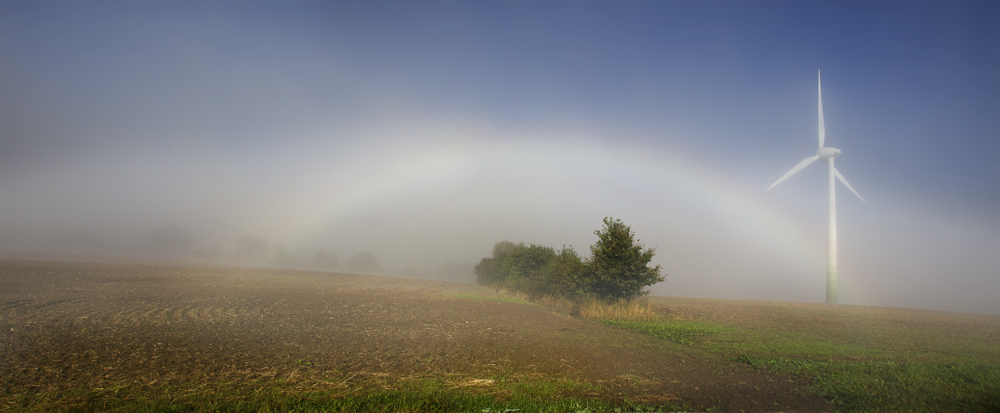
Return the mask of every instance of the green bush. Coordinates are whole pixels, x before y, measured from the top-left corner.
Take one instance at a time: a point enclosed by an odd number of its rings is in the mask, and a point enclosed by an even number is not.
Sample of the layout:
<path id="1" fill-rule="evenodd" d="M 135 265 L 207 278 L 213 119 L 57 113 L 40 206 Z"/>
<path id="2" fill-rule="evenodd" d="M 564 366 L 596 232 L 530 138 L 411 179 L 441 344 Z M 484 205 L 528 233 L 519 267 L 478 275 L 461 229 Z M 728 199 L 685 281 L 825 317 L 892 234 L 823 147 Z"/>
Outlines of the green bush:
<path id="1" fill-rule="evenodd" d="M 520 247 L 524 247 L 524 243 L 515 244 L 508 241 L 500 241 L 494 247 L 492 257 L 485 258 L 474 268 L 477 275 L 477 282 L 481 285 L 496 285 L 503 284 L 509 275 L 510 257 L 514 250 Z"/>
<path id="2" fill-rule="evenodd" d="M 588 271 L 587 265 L 583 260 L 572 248 L 573 247 L 565 247 L 557 254 L 554 260 L 550 265 L 550 269 L 547 275 L 547 289 L 543 293 L 548 294 L 573 298 L 587 294 L 586 283 L 586 279 Z"/>
<path id="3" fill-rule="evenodd" d="M 631 299 L 643 294 L 642 288 L 664 280 L 660 273 L 660 266 L 651 267 L 647 266 L 654 254 L 654 249 L 645 249 L 634 240 L 630 228 L 617 220 L 605 217 L 603 230 L 594 232 L 600 239 L 591 249 L 592 257 L 585 261 L 569 246 L 557 252 L 552 248 L 539 245 L 501 241 L 495 245 L 491 257 L 483 258 L 475 268 L 478 283 L 482 285 L 506 287 L 531 295 L 551 295 L 572 298 L 594 296 L 604 299 Z"/>
<path id="4" fill-rule="evenodd" d="M 477 280 L 482 285 L 499 285 L 528 293 L 534 293 L 544 290 L 550 267 L 558 256 L 552 248 L 533 244 L 529 245 L 522 243 L 515 244 L 508 241 L 502 241 L 495 245 L 492 258 L 485 258 L 476 266 Z"/>
<path id="5" fill-rule="evenodd" d="M 617 219 L 604 218 L 604 230 L 594 232 L 600 238 L 591 248 L 591 256 L 588 262 L 590 271 L 588 275 L 589 289 L 599 297 L 615 299 L 631 299 L 644 294 L 643 287 L 651 285 L 664 280 L 664 276 L 660 274 L 661 268 L 658 264 L 654 268 L 648 265 L 655 253 L 655 249 L 646 249 L 636 241 L 630 228 Z"/>

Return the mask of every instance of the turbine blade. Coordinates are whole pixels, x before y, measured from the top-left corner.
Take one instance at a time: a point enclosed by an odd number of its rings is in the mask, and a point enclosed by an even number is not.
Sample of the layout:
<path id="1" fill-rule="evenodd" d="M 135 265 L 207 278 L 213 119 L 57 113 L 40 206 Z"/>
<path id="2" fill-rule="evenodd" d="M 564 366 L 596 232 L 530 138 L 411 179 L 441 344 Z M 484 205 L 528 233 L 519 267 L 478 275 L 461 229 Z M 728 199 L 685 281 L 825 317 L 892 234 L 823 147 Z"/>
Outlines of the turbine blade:
<path id="1" fill-rule="evenodd" d="M 821 82 L 821 78 L 819 70 L 818 73 L 818 130 L 819 148 L 823 148 L 825 141 L 825 127 L 823 109 L 822 101 Z"/>
<path id="2" fill-rule="evenodd" d="M 836 177 L 849 189 L 860 199 L 865 203 L 867 203 L 859 194 L 847 181 L 839 171 L 834 166 L 834 172 Z"/>
<path id="3" fill-rule="evenodd" d="M 800 171 L 812 163 L 819 159 L 818 155 L 813 156 L 803 160 L 789 171 L 783 176 L 773 184 L 766 189 L 769 190 L 791 176 Z"/>

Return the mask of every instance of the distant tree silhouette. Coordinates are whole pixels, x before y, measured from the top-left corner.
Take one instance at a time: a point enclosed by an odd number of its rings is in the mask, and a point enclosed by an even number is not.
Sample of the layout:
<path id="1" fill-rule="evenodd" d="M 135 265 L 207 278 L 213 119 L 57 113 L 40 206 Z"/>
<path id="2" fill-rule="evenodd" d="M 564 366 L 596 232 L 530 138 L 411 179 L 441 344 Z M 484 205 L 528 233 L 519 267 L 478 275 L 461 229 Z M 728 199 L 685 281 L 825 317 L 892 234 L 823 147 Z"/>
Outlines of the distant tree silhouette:
<path id="1" fill-rule="evenodd" d="M 318 251 L 314 257 L 311 263 L 311 267 L 319 269 L 335 269 L 339 268 L 338 256 L 332 252 L 327 253 L 322 251 Z"/>
<path id="2" fill-rule="evenodd" d="M 281 266 L 291 266 L 293 263 L 291 256 L 287 249 L 282 243 L 277 242 L 271 247 L 272 261 L 274 265 Z"/>
<path id="3" fill-rule="evenodd" d="M 352 272 L 361 273 L 379 273 L 383 271 L 380 263 L 372 254 L 365 252 L 361 252 L 353 255 L 347 260 L 347 266 Z"/>
<path id="4" fill-rule="evenodd" d="M 163 225 L 147 232 L 145 239 L 145 245 L 148 250 L 154 254 L 172 256 L 179 256 L 190 255 L 194 247 L 197 243 L 188 233 L 184 228 L 178 225 Z"/>
<path id="5" fill-rule="evenodd" d="M 43 233 L 43 237 L 49 242 L 53 249 L 58 251 L 79 252 L 97 252 L 102 250 L 105 246 L 105 236 L 98 232 L 93 230 L 77 230 L 69 228 L 60 227 L 47 230 Z"/>
<path id="6" fill-rule="evenodd" d="M 438 275 L 443 279 L 447 280 L 466 281 L 470 281 L 474 272 L 474 266 L 466 264 L 465 265 L 449 261 L 441 265 L 438 270 Z"/>
<path id="7" fill-rule="evenodd" d="M 236 257 L 242 260 L 254 262 L 264 262 L 268 259 L 269 247 L 267 241 L 262 238 L 254 236 L 245 236 L 237 242 L 237 250 Z"/>

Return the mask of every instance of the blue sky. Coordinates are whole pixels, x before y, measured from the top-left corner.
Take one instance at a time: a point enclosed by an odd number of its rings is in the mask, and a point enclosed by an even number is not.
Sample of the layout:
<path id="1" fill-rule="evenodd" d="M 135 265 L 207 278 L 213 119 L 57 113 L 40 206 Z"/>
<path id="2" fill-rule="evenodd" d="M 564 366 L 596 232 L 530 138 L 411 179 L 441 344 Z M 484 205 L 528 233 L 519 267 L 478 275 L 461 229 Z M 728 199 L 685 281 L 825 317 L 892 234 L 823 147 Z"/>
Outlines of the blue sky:
<path id="1" fill-rule="evenodd" d="M 183 225 L 204 248 L 234 249 L 239 236 L 255 235 L 286 244 L 301 262 L 320 249 L 346 256 L 369 250 L 391 271 L 413 266 L 429 274 L 443 262 L 474 263 L 502 239 L 586 250 L 605 215 L 623 219 L 647 245 L 658 247 L 657 261 L 670 274 L 655 294 L 822 302 L 826 247 L 825 170 L 817 164 L 767 192 L 763 190 L 816 148 L 816 73 L 822 69 L 828 146 L 843 149 L 836 166 L 868 202 L 864 204 L 838 187 L 842 302 L 1000 313 L 989 293 L 1000 290 L 996 252 L 1000 247 L 1000 132 L 1000 26 L 1000 7 L 991 2 L 504 2 L 180 2 L 4 3 L 0 8 L 0 221 L 8 251 L 52 247 L 10 235 L 57 227 L 101 232 L 110 246 L 138 245 L 148 229 L 167 224 Z"/>

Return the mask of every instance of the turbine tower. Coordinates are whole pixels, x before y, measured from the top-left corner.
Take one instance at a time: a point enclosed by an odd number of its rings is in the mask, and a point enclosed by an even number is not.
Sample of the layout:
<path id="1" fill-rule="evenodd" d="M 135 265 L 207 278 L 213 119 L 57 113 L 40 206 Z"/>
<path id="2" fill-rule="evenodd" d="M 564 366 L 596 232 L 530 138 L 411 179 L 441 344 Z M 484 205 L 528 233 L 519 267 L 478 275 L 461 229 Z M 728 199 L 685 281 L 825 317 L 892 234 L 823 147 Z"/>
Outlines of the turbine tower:
<path id="1" fill-rule="evenodd" d="M 818 70 L 818 132 L 819 148 L 814 156 L 804 159 L 768 188 L 769 190 L 814 162 L 821 159 L 828 163 L 829 179 L 829 234 L 827 280 L 827 294 L 826 303 L 831 304 L 837 304 L 838 300 L 837 273 L 837 244 L 836 221 L 835 178 L 838 179 L 860 199 L 866 203 L 858 193 L 847 181 L 834 166 L 834 159 L 843 152 L 839 149 L 824 146 L 825 136 L 825 130 L 822 101 L 821 78 Z"/>

